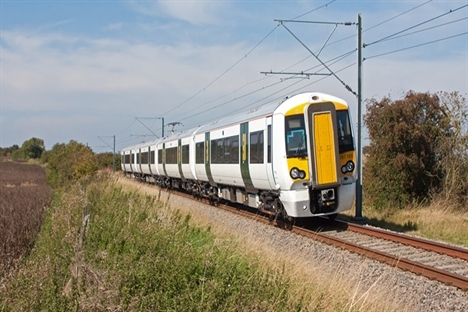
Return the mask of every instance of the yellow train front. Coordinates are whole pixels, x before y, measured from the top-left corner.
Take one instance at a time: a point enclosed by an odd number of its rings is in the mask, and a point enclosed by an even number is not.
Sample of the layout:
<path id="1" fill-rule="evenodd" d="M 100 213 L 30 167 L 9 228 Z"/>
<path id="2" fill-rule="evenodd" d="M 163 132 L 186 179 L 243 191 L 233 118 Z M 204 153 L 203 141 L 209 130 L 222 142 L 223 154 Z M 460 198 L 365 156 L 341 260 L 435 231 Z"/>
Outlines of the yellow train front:
<path id="1" fill-rule="evenodd" d="M 303 93 L 286 100 L 274 111 L 272 123 L 274 125 L 272 135 L 274 139 L 273 150 L 273 174 L 276 186 L 280 189 L 278 201 L 264 201 L 265 209 L 278 213 L 281 209 L 290 217 L 308 217 L 322 215 L 334 215 L 339 212 L 350 209 L 354 201 L 355 189 L 355 155 L 354 144 L 348 106 L 345 101 L 330 95 L 319 93 Z"/>

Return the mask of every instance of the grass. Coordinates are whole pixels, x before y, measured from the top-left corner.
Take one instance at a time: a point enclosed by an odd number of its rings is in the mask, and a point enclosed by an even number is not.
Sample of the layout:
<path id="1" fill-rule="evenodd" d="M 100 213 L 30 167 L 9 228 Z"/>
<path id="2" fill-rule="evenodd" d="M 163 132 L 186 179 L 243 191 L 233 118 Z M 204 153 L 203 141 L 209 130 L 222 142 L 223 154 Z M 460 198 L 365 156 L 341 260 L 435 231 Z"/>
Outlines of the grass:
<path id="1" fill-rule="evenodd" d="M 172 207 L 170 196 L 151 186 L 152 194 L 117 182 L 104 176 L 77 183 L 63 193 L 58 193 L 49 210 L 34 248 L 18 269 L 0 282 L 0 311 L 38 310 L 59 311 L 121 311 L 368 311 L 401 311 L 378 291 L 362 290 L 357 286 L 352 286 L 340 275 L 339 263 L 332 276 L 323 273 L 319 266 L 313 266 L 303 259 L 294 257 L 294 251 L 287 255 L 275 253 L 273 246 L 264 246 L 258 238 L 237 237 L 205 223 L 199 222 L 202 218 L 183 213 L 185 207 Z"/>
<path id="2" fill-rule="evenodd" d="M 367 224 L 373 225 L 405 233 L 458 245 L 468 247 L 468 237 L 465 232 L 468 227 L 468 211 L 464 211 L 450 203 L 442 200 L 437 201 L 433 201 L 429 206 L 417 205 L 410 206 L 404 209 L 386 210 L 377 210 L 372 207 L 366 206 L 363 207 L 363 215 L 366 219 Z M 348 219 L 355 215 L 354 209 L 342 215 L 341 218 Z"/>

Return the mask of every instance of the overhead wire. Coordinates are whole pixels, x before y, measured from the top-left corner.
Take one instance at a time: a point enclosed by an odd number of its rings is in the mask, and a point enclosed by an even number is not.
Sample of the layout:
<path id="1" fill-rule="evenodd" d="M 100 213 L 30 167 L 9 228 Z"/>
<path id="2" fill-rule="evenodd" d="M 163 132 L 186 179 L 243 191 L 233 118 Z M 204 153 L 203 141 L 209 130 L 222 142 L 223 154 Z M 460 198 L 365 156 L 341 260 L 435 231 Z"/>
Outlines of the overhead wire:
<path id="1" fill-rule="evenodd" d="M 279 81 L 250 92 L 229 100 L 220 104 L 199 112 L 197 114 L 181 119 L 183 121 L 195 117 L 199 115 L 228 104 L 233 102 L 251 95 L 258 92 L 277 85 L 283 82 L 282 81 Z M 333 58 L 325 62 L 326 63 L 331 66 L 351 55 L 357 50 L 355 49 L 342 54 L 342 55 Z M 242 108 L 253 106 L 258 101 L 251 103 L 246 106 L 240 107 Z M 322 66 L 317 64 L 316 66 L 312 67 L 306 70 L 310 70 Z M 287 87 L 276 92 L 276 93 L 287 89 Z M 325 80 L 325 77 L 317 81 Z M 237 111 L 240 109 L 229 112 L 231 113 Z M 296 82 L 294 85 L 298 83 Z"/>
<path id="2" fill-rule="evenodd" d="M 466 7 L 468 7 L 468 4 L 462 6 L 455 9 L 452 9 L 447 12 L 434 17 L 420 23 L 416 24 L 412 26 L 399 31 L 395 33 L 382 38 L 378 40 L 372 42 L 368 44 L 364 43 L 363 46 L 364 47 L 370 46 L 386 40 L 390 38 L 420 26 L 440 18 L 449 14 L 453 13 Z"/>
<path id="3" fill-rule="evenodd" d="M 464 33 L 459 34 L 431 41 L 420 44 L 415 45 L 408 47 L 403 48 L 387 52 L 379 54 L 364 58 L 363 60 L 371 59 L 374 58 L 382 56 L 399 52 L 415 48 L 434 43 L 443 41 L 468 34 L 468 32 L 464 32 Z"/>
<path id="4" fill-rule="evenodd" d="M 168 111 L 167 111 L 162 115 L 165 115 L 179 108 L 204 91 L 218 80 L 237 65 L 256 49 L 259 45 L 271 35 L 280 25 L 281 24 L 277 24 L 274 28 L 255 45 L 247 54 L 242 57 L 227 69 L 220 75 L 217 77 L 207 85 L 191 96 L 186 100 L 177 106 Z M 323 8 L 336 1 L 337 0 L 332 0 L 325 4 L 302 14 L 292 19 L 293 20 Z"/>
<path id="5" fill-rule="evenodd" d="M 276 25 L 273 29 L 254 46 L 250 51 L 203 88 L 194 94 L 186 100 L 163 114 L 165 115 L 178 109 L 204 91 L 212 85 L 236 66 L 258 47 L 265 40 L 276 30 L 279 25 Z M 282 82 L 281 81 L 246 93 L 233 99 L 227 101 L 191 116 L 181 119 L 186 120 L 206 112 L 246 97 L 255 93 L 277 85 Z M 389 40 L 393 37 L 397 38 L 402 36 L 396 36 L 398 35 L 441 17 L 461 9 L 467 6 L 465 5 L 421 23 L 375 41 L 368 44 L 366 46 L 372 45 L 384 41 Z M 378 57 L 384 55 L 393 53 L 448 39 L 466 34 L 466 33 L 435 40 L 430 42 L 380 54 L 365 58 L 368 59 Z M 399 14 L 382 22 L 362 31 L 364 32 L 373 29 L 431 2 L 433 0 L 429 0 L 417 6 Z M 239 91 L 248 85 L 264 80 L 264 78 L 246 84 L 227 94 L 212 100 L 187 112 L 190 112 L 215 102 Z M 264 98 L 268 98 L 296 85 L 303 81 L 299 81 L 271 94 Z M 323 46 L 322 49 L 333 44 L 357 36 L 353 35 L 336 41 L 330 42 Z M 294 18 L 296 19 L 328 5 L 336 1 L 334 0 L 316 9 L 309 11 Z M 237 109 L 239 110 L 254 105 L 262 100 L 259 100 Z M 337 59 L 341 57 L 344 58 L 348 55 L 354 53 L 356 49 L 339 56 Z M 319 79 L 305 86 L 307 86 L 316 83 L 329 77 L 328 76 Z M 334 72 L 339 72 L 354 65 L 354 63 Z M 310 57 L 310 55 L 302 61 L 296 63 L 297 65 Z M 130 126 L 125 130 L 120 133 L 124 132 L 131 127 Z M 289 68 L 295 65 L 291 65 Z"/>
<path id="6" fill-rule="evenodd" d="M 237 65 L 243 60 L 259 46 L 264 40 L 270 36 L 279 25 L 276 25 L 273 29 L 256 44 L 247 54 L 242 57 L 232 65 L 203 88 L 201 89 L 191 96 L 186 100 L 177 106 L 164 113 L 163 115 L 165 115 L 179 108 L 201 93 L 205 90 L 212 85 L 227 73 Z"/>
<path id="7" fill-rule="evenodd" d="M 409 9 L 392 17 L 388 18 L 388 19 L 381 22 L 368 28 L 362 30 L 362 34 L 368 31 L 378 27 L 397 18 L 406 14 L 427 4 L 433 1 L 434 0 L 428 0 L 428 1 Z M 354 38 L 358 35 L 355 34 L 354 35 L 348 36 L 338 40 L 328 43 L 325 47 L 341 42 L 348 39 Z"/>

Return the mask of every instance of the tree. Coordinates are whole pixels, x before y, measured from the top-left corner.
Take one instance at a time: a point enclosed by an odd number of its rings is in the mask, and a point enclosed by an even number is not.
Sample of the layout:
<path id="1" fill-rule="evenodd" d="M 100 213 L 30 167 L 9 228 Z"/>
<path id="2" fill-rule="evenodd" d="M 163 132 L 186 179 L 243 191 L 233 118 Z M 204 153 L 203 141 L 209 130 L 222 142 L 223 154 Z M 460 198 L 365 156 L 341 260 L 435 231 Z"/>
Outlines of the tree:
<path id="1" fill-rule="evenodd" d="M 120 170 L 121 166 L 121 163 L 120 154 L 116 153 L 114 159 L 114 154 L 111 152 L 104 152 L 106 153 L 102 153 L 96 154 L 96 158 L 98 163 L 99 168 L 104 169 L 108 169 L 113 170 L 114 160 L 115 158 L 115 170 Z"/>
<path id="2" fill-rule="evenodd" d="M 36 159 L 41 158 L 42 153 L 45 149 L 44 141 L 41 139 L 34 137 L 24 142 L 20 148 L 16 150 L 12 153 L 12 158 L 16 160 L 21 159 Z"/>
<path id="3" fill-rule="evenodd" d="M 441 105 L 450 121 L 450 136 L 445 137 L 439 143 L 440 162 L 438 162 L 439 170 L 443 171 L 442 190 L 441 194 L 445 200 L 455 201 L 464 205 L 468 209 L 468 106 L 465 98 L 460 96 L 458 92 L 447 93 L 442 91 L 439 95 Z"/>
<path id="4" fill-rule="evenodd" d="M 400 100 L 392 101 L 388 96 L 379 101 L 372 99 L 366 101 L 367 113 L 363 118 L 368 128 L 370 141 L 364 174 L 366 194 L 376 207 L 383 207 L 389 205 L 396 205 L 401 207 L 413 201 L 422 201 L 432 198 L 435 194 L 440 193 L 445 185 L 444 180 L 446 169 L 440 162 L 448 160 L 448 155 L 452 155 L 451 151 L 447 149 L 449 142 L 456 136 L 455 132 L 457 127 L 448 107 L 452 104 L 456 106 L 456 100 L 463 104 L 464 100 L 456 95 L 442 97 L 444 101 L 436 94 L 422 93 L 417 93 L 410 91 Z M 466 157 L 466 148 L 465 144 L 464 151 Z"/>
<path id="5" fill-rule="evenodd" d="M 48 176 L 50 184 L 55 187 L 65 185 L 70 181 L 77 180 L 85 176 L 93 175 L 98 169 L 94 152 L 88 147 L 76 141 L 72 140 L 67 144 L 55 144 L 50 152 L 47 152 L 42 159 L 47 162 L 47 167 L 49 171 L 49 175 Z"/>
<path id="6" fill-rule="evenodd" d="M 21 148 L 23 150 L 24 154 L 27 158 L 37 159 L 40 158 L 42 153 L 45 149 L 44 141 L 41 139 L 34 137 L 24 142 Z"/>
<path id="7" fill-rule="evenodd" d="M 0 152 L 2 156 L 11 156 L 13 152 L 19 149 L 19 146 L 15 144 L 10 147 L 0 148 Z"/>

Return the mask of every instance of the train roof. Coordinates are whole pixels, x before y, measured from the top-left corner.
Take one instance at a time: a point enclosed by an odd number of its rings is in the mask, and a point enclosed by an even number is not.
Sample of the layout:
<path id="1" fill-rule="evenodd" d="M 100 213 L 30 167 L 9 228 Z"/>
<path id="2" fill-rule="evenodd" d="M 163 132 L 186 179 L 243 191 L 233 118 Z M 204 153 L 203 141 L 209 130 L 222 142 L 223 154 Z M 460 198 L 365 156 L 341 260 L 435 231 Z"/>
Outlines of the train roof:
<path id="1" fill-rule="evenodd" d="M 265 104 L 239 113 L 204 124 L 196 127 L 174 133 L 159 139 L 126 147 L 122 151 L 127 151 L 171 141 L 197 134 L 198 133 L 202 133 L 235 124 L 238 124 L 244 121 L 252 120 L 273 114 L 284 102 L 287 106 L 280 110 L 284 110 L 291 105 L 298 105 L 294 101 L 301 102 L 306 102 L 310 101 L 312 104 L 315 100 L 312 98 L 317 95 L 321 100 L 332 101 L 341 105 L 348 106 L 344 100 L 328 94 L 317 92 L 304 92 L 285 98 L 284 100 Z M 289 100 L 294 100 L 293 103 Z"/>

